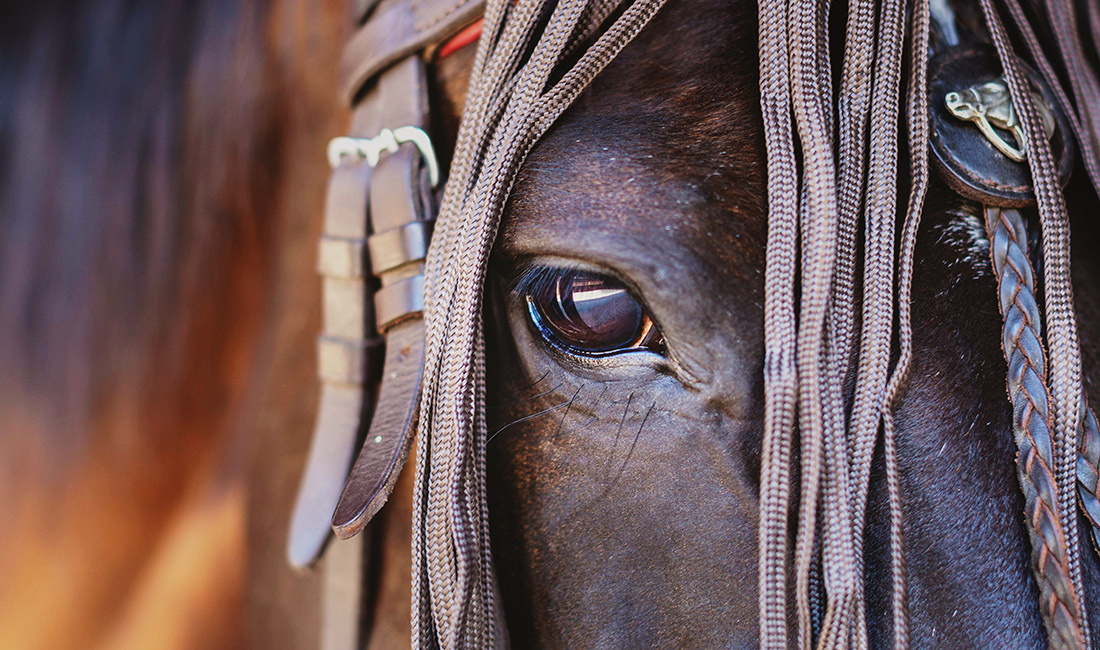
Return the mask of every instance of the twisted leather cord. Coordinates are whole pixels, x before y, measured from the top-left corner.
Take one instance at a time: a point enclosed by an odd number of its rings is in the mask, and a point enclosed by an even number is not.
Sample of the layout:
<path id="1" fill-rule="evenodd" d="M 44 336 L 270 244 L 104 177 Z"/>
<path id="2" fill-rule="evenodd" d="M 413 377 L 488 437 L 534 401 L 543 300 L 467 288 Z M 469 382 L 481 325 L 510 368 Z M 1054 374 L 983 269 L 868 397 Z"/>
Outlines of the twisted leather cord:
<path id="1" fill-rule="evenodd" d="M 1003 67 L 1013 104 L 1021 120 L 1027 143 L 1027 156 L 1037 202 L 1042 232 L 1046 322 L 1050 356 L 1049 391 L 1050 422 L 1053 435 L 1052 467 L 1057 490 L 1057 516 L 1065 536 L 1065 557 L 1075 601 L 1076 626 L 1084 646 L 1090 645 L 1080 564 L 1075 494 L 1078 429 L 1083 415 L 1083 391 L 1080 353 L 1070 273 L 1070 243 L 1069 220 L 1052 154 L 1035 106 L 1030 84 L 1012 50 L 1005 29 L 991 0 L 980 0 L 983 12 Z M 1047 2 L 1048 14 L 1057 14 L 1065 9 L 1058 0 Z M 1059 40 L 1073 37 L 1059 34 Z"/>
<path id="2" fill-rule="evenodd" d="M 1086 412 L 1078 440 L 1077 477 L 1077 490 L 1080 506 L 1089 522 L 1095 549 L 1100 553 L 1100 498 L 1098 494 L 1100 488 L 1100 432 L 1094 412 L 1090 407 Z"/>
<path id="3" fill-rule="evenodd" d="M 1040 336 L 1041 324 L 1035 293 L 1034 274 L 1026 253 L 1027 237 L 1024 221 L 1017 210 L 986 208 L 985 223 L 990 237 L 992 262 L 998 281 L 999 306 L 1004 319 L 1002 343 L 1008 365 L 1008 391 L 1013 407 L 1013 429 L 1018 449 L 1017 466 L 1019 480 L 1025 499 L 1025 517 L 1032 548 L 1032 563 L 1040 593 L 1040 608 L 1053 648 L 1086 648 L 1085 636 L 1078 623 L 1081 617 L 1068 564 L 1067 544 L 1058 515 L 1058 490 L 1053 471 L 1053 441 L 1049 424 L 1046 361 Z"/>

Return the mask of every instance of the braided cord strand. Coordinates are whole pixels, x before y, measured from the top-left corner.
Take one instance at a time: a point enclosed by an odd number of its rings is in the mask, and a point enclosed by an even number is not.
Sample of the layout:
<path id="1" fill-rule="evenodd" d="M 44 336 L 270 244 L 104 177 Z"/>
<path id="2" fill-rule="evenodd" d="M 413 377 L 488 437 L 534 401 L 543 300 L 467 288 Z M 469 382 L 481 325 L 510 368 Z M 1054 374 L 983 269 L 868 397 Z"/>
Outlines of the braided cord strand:
<path id="1" fill-rule="evenodd" d="M 834 149 L 834 115 L 827 25 L 828 3 L 821 0 L 763 0 L 759 3 L 761 103 L 767 152 L 769 213 L 765 285 L 765 422 L 760 495 L 760 631 L 762 648 L 787 650 L 787 578 L 794 577 L 798 648 L 868 648 L 861 556 L 870 465 L 879 429 L 904 382 L 890 383 L 889 366 L 893 332 L 895 227 L 897 206 L 899 146 L 892 144 L 899 125 L 899 95 L 906 20 L 906 0 L 850 3 L 841 89 L 836 112 L 840 156 Z M 900 490 L 893 437 L 885 443 L 890 512 L 892 602 L 894 646 L 908 648 Z M 787 568 L 795 412 L 799 423 L 801 473 L 793 572 Z M 923 201 L 927 162 L 917 154 L 908 210 L 918 215 L 906 221 L 911 246 Z M 825 598 L 819 638 L 814 639 L 816 593 L 811 595 L 811 570 L 820 548 Z M 927 45 L 927 8 L 922 9 L 914 28 L 922 76 Z M 852 377 L 849 362 L 858 348 L 855 401 L 849 422 L 844 386 Z M 863 293 L 857 297 L 855 276 L 860 258 L 864 261 Z M 916 142 L 926 147 L 927 127 L 917 124 Z M 865 222 L 864 250 L 859 251 L 860 216 Z M 851 325 L 857 312 L 864 316 L 859 333 Z M 867 151 L 868 130 L 875 147 Z M 876 7 L 882 13 L 876 30 Z M 875 117 L 867 128 L 872 105 Z"/>
<path id="2" fill-rule="evenodd" d="M 798 250 L 798 174 L 794 146 L 789 78 L 788 25 L 788 5 L 782 0 L 762 0 L 759 5 L 760 92 L 767 160 L 768 226 L 766 248 L 764 335 L 765 339 L 765 425 L 762 449 L 758 551 L 759 573 L 758 584 L 760 645 L 763 650 L 787 650 L 786 567 L 792 445 L 798 381 L 796 357 L 795 280 Z"/>
<path id="3" fill-rule="evenodd" d="M 1086 412 L 1078 439 L 1077 484 L 1078 499 L 1082 510 L 1089 522 L 1095 549 L 1100 552 L 1100 492 L 1100 441 L 1100 430 L 1094 411 L 1090 407 Z"/>
<path id="4" fill-rule="evenodd" d="M 991 242 L 991 257 L 998 284 L 999 305 L 1004 321 L 1002 344 L 1008 364 L 1008 393 L 1013 406 L 1013 429 L 1018 449 L 1017 470 L 1025 501 L 1025 517 L 1032 547 L 1032 563 L 1040 593 L 1040 608 L 1053 648 L 1085 648 L 1085 637 L 1077 622 L 1080 616 L 1069 570 L 1066 544 L 1058 514 L 1058 490 L 1053 471 L 1053 440 L 1050 428 L 1046 376 L 1046 361 L 1040 336 L 1041 321 L 1035 294 L 1034 274 L 1026 253 L 1026 230 L 1022 216 L 1015 210 L 986 207 L 985 221 Z"/>
<path id="5" fill-rule="evenodd" d="M 853 530 L 848 440 L 846 434 L 846 416 L 845 389 L 848 378 L 848 364 L 854 343 L 856 254 L 860 212 L 863 198 L 864 163 L 868 116 L 870 108 L 871 73 L 874 48 L 874 24 L 875 4 L 873 0 L 854 0 L 850 4 L 840 89 L 837 99 L 839 149 L 837 258 L 827 320 L 829 350 L 823 371 L 825 375 L 825 441 L 824 521 L 822 527 L 822 568 L 825 590 L 834 604 L 822 616 L 819 645 L 830 650 L 842 650 L 852 643 L 862 650 L 866 649 L 866 628 L 859 603 L 862 582 L 858 569 L 858 549 L 852 542 L 857 537 Z"/>
<path id="6" fill-rule="evenodd" d="M 887 389 L 894 321 L 894 259 L 897 211 L 899 145 L 896 136 L 899 118 L 899 94 L 905 26 L 906 3 L 902 0 L 880 3 L 880 19 L 872 101 L 876 109 L 870 136 L 872 143 L 867 180 L 867 191 L 861 343 L 851 426 L 852 452 L 853 530 L 853 544 L 858 550 L 859 565 L 862 570 L 862 539 L 872 456 L 882 417 L 882 405 Z M 889 444 L 884 444 L 892 524 L 890 530 L 892 601 L 891 605 L 894 646 L 900 649 L 908 648 L 908 628 L 901 548 L 900 503 L 896 489 L 896 459 Z"/>
<path id="7" fill-rule="evenodd" d="M 481 319 L 485 270 L 502 212 L 520 165 L 542 135 L 622 48 L 634 38 L 663 5 L 663 0 L 639 0 L 629 3 L 613 23 L 551 87 L 547 87 L 554 69 L 572 56 L 593 28 L 590 22 L 602 22 L 613 8 L 605 0 L 556 2 L 502 0 L 488 3 L 485 34 L 474 62 L 480 74 L 470 92 L 452 169 L 427 263 L 425 298 L 426 348 L 425 373 L 417 431 L 418 439 L 416 494 L 414 502 L 413 647 L 424 650 L 439 647 L 449 650 L 502 647 L 506 642 L 495 624 L 499 613 L 494 593 L 494 578 L 490 556 L 485 481 L 484 334 Z M 549 18 L 540 29 L 544 9 L 551 7 Z"/>
<path id="8" fill-rule="evenodd" d="M 1004 3 L 1023 41 L 1026 45 L 1036 67 L 1054 96 L 1057 104 L 1068 121 L 1078 144 L 1086 171 L 1089 176 L 1095 191 L 1100 192 L 1100 157 L 1097 153 L 1095 140 L 1087 129 L 1088 125 L 1076 111 L 1043 49 L 1018 0 L 1005 0 Z M 1090 105 L 1083 102 L 1077 102 L 1082 106 Z"/>
<path id="9" fill-rule="evenodd" d="M 930 6 L 928 0 L 915 0 L 912 10 L 912 35 L 910 71 L 907 93 L 907 114 L 910 167 L 910 193 L 901 235 L 897 282 L 899 354 L 896 364 L 888 380 L 882 403 L 883 436 L 890 516 L 892 600 L 894 645 L 896 649 L 909 648 L 909 627 L 900 482 L 896 450 L 894 411 L 908 382 L 912 358 L 912 342 L 911 293 L 916 243 L 929 181 L 929 121 L 927 73 L 929 52 Z M 855 525 L 856 530 L 862 532 L 864 523 L 861 518 Z"/>
<path id="10" fill-rule="evenodd" d="M 1076 27 L 1073 23 L 1074 5 L 1047 4 L 1047 8 L 1058 33 L 1056 44 L 1071 81 L 1075 101 L 1071 101 L 1051 63 L 1044 51 L 1018 0 L 1005 0 L 1005 5 L 1037 68 L 1069 124 L 1078 145 L 1082 160 L 1095 191 L 1100 192 L 1100 157 L 1097 152 L 1095 117 L 1089 108 L 1098 102 L 1086 99 L 1090 95 L 1095 99 L 1097 86 L 1096 73 L 1085 62 L 1083 43 L 1075 36 Z M 1097 484 L 1100 479 L 1100 435 L 1092 409 L 1087 409 L 1078 431 L 1076 468 L 1078 502 L 1090 524 L 1095 549 L 1100 553 L 1100 500 L 1097 496 Z M 1094 38 L 1100 33 L 1100 4 L 1087 2 L 1089 26 Z"/>
<path id="11" fill-rule="evenodd" d="M 812 644 L 809 593 L 809 571 L 812 560 L 824 460 L 825 395 L 822 365 L 826 350 L 826 318 L 836 259 L 837 234 L 837 172 L 833 151 L 831 94 L 821 90 L 832 86 L 831 82 L 822 84 L 822 61 L 826 55 L 828 40 L 820 30 L 825 27 L 819 0 L 798 0 L 792 3 L 791 86 L 793 113 L 802 149 L 803 181 L 803 202 L 800 208 L 802 239 L 801 284 L 797 338 L 797 360 L 800 378 L 798 389 L 801 448 L 801 491 L 795 549 L 796 603 L 799 623 L 798 632 L 799 647 L 806 649 Z"/>

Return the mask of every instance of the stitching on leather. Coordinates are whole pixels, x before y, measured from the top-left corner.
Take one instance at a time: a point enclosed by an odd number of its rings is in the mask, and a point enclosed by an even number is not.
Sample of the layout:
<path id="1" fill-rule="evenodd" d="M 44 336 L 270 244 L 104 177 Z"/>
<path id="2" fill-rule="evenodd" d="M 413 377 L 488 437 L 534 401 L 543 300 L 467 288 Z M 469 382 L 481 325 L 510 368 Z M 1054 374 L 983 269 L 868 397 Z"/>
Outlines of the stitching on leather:
<path id="1" fill-rule="evenodd" d="M 949 160 L 954 164 L 949 165 L 959 174 L 975 182 L 978 186 L 997 190 L 1018 192 L 1020 193 L 1032 191 L 1031 185 L 1017 185 L 1002 183 L 996 181 L 985 177 L 972 170 L 965 165 L 955 160 L 954 156 L 948 155 Z"/>

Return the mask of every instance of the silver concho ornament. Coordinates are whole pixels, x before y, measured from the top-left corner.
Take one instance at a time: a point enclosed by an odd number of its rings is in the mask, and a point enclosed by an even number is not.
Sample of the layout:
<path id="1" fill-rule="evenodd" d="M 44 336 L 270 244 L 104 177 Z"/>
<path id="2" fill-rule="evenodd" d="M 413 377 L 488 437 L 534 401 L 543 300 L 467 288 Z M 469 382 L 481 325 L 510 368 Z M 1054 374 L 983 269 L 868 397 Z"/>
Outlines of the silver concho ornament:
<path id="1" fill-rule="evenodd" d="M 1028 145 L 1019 117 L 1014 107 L 995 52 L 985 47 L 955 47 L 936 55 L 930 66 L 929 106 L 932 120 L 931 142 L 935 163 L 946 183 L 962 195 L 989 205 L 1004 207 L 1024 207 L 1035 204 L 1027 158 Z M 1073 162 L 1072 139 L 1067 137 L 1068 127 L 1063 116 L 1053 109 L 1054 101 L 1039 76 L 1024 66 L 1032 87 L 1033 96 L 1063 186 L 1068 180 Z"/>
<path id="2" fill-rule="evenodd" d="M 945 97 L 945 104 L 949 112 L 958 119 L 974 122 L 985 137 L 1004 155 L 1017 162 L 1025 162 L 1027 154 L 1026 138 L 1011 99 L 1006 81 L 999 79 L 948 93 Z M 1045 136 L 1049 140 L 1054 133 L 1055 125 L 1053 114 L 1042 95 L 1032 92 L 1034 103 L 1043 125 Z M 1007 142 L 996 129 L 1008 131 L 1015 141 L 1015 146 Z"/>

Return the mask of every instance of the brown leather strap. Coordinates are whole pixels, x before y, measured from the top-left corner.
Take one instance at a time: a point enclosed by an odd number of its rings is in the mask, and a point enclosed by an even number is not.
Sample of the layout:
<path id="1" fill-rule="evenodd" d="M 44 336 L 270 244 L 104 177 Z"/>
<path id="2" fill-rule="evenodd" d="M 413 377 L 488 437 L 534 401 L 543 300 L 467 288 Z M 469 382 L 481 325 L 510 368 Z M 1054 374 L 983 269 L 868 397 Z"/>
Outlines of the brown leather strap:
<path id="1" fill-rule="evenodd" d="M 324 230 L 319 249 L 318 270 L 322 274 L 323 300 L 323 332 L 318 340 L 318 373 L 322 383 L 319 414 L 313 432 L 310 454 L 297 497 L 288 538 L 287 555 L 290 565 L 302 568 L 312 565 L 320 555 L 331 534 L 329 521 L 355 454 L 362 418 L 369 416 L 370 400 L 363 387 L 381 351 L 380 340 L 374 334 L 373 301 L 368 298 L 365 269 L 370 265 L 362 256 L 366 249 L 368 192 L 373 171 L 369 166 L 345 161 L 332 172 L 326 197 Z M 380 98 L 373 97 L 365 101 L 353 133 L 374 135 L 384 124 Z"/>
<path id="2" fill-rule="evenodd" d="M 404 147 L 380 160 L 375 168 L 369 201 L 371 236 L 369 249 L 374 257 L 371 262 L 382 285 L 374 297 L 378 331 L 385 332 L 387 349 L 379 406 L 333 517 L 332 525 L 340 536 L 345 537 L 356 534 L 382 506 L 390 494 L 408 455 L 423 363 L 423 260 L 427 252 L 427 240 L 422 240 L 420 246 L 407 246 L 402 233 L 429 232 L 434 213 L 434 199 L 419 151 L 412 147 Z M 422 60 L 410 57 L 392 67 L 381 76 L 374 91 L 393 98 L 388 106 L 392 115 L 400 115 L 401 126 L 422 127 L 426 122 L 426 80 Z"/>
<path id="3" fill-rule="evenodd" d="M 346 48 L 341 66 L 342 97 L 351 104 L 366 83 L 391 65 L 414 54 L 454 33 L 481 15 L 485 0 L 389 0 L 381 2 L 364 25 L 353 36 Z"/>
<path id="4" fill-rule="evenodd" d="M 416 416 L 424 356 L 424 327 L 422 319 L 417 318 L 398 325 L 388 332 L 386 361 L 380 397 L 370 431 L 346 485 L 332 520 L 333 529 L 341 539 L 356 535 L 378 511 L 389 496 L 408 455 Z"/>
<path id="5" fill-rule="evenodd" d="M 300 568 L 314 563 L 331 534 L 331 519 L 371 412 L 371 385 L 379 375 L 382 346 L 376 331 L 374 300 L 370 288 L 374 281 L 369 272 L 368 238 L 431 219 L 433 196 L 419 151 L 413 146 L 401 146 L 395 152 L 384 154 L 374 167 L 358 158 L 343 157 L 331 176 L 325 207 L 324 233 L 320 242 L 318 268 L 323 277 L 324 330 L 318 341 L 318 368 L 322 382 L 321 403 L 309 459 L 298 496 L 288 542 L 288 560 Z M 427 97 L 424 63 L 411 56 L 387 69 L 351 116 L 351 136 L 372 139 L 384 128 L 407 126 L 421 127 L 426 123 Z M 409 278 L 422 272 L 419 262 L 404 253 L 415 251 L 387 251 L 385 237 L 374 245 L 382 258 L 406 260 L 382 274 L 381 284 L 395 286 L 388 294 L 400 293 Z M 404 302 L 382 297 L 387 306 L 384 324 L 419 315 L 422 297 L 407 296 Z M 384 463 L 375 466 L 397 473 L 401 464 Z M 391 475 L 378 477 L 380 483 L 392 485 Z"/>

